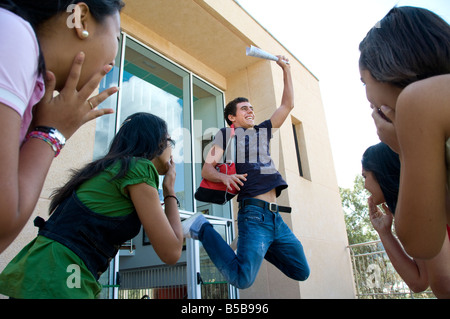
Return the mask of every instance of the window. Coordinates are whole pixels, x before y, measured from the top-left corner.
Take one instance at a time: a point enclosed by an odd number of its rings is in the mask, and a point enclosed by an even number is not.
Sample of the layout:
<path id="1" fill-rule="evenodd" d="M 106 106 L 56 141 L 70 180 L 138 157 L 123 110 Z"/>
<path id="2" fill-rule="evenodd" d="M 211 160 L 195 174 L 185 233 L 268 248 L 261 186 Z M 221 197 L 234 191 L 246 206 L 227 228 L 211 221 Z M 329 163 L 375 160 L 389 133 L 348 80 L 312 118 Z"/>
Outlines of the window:
<path id="1" fill-rule="evenodd" d="M 213 136 L 226 124 L 223 117 L 224 99 L 223 92 L 181 67 L 172 62 L 123 33 L 120 48 L 113 70 L 107 74 L 100 85 L 100 91 L 112 86 L 120 86 L 120 92 L 105 101 L 100 107 L 107 107 L 115 110 L 114 114 L 98 118 L 96 124 L 94 159 L 103 156 L 107 151 L 111 141 L 126 117 L 137 112 L 148 112 L 159 116 L 167 122 L 170 135 L 177 142 L 173 154 L 177 173 L 175 191 L 180 203 L 180 217 L 184 220 L 196 211 L 203 211 L 212 224 L 223 232 L 227 241 L 232 241 L 231 204 L 217 205 L 195 201 L 194 196 L 195 190 L 201 181 L 201 170 L 205 155 L 210 146 Z M 153 285 L 158 284 L 158 291 L 169 289 L 175 284 L 170 275 L 172 269 L 163 265 L 151 245 L 145 245 L 142 239 L 145 233 L 142 231 L 133 241 L 133 251 L 121 252 L 110 269 L 110 277 L 105 273 L 102 279 L 106 287 L 113 287 L 115 297 L 119 296 L 115 272 L 120 270 L 131 274 L 143 282 L 146 271 L 165 269 L 161 282 L 149 284 L 144 288 L 153 289 Z M 187 243 L 177 266 L 190 272 L 187 278 L 178 278 L 176 284 L 189 288 L 189 295 L 195 297 L 209 293 L 201 291 L 199 283 L 195 281 L 197 273 L 202 272 L 204 282 L 215 288 L 214 284 L 222 281 L 212 269 L 205 270 L 210 265 L 209 258 L 202 253 L 198 243 Z M 126 289 L 133 290 L 140 288 L 134 284 Z M 220 284 L 222 289 L 229 289 L 227 284 Z M 187 291 L 183 290 L 180 295 L 184 296 Z M 160 189 L 160 197 L 162 200 L 162 189 Z M 141 273 L 135 270 L 147 270 Z M 163 176 L 160 181 L 161 188 Z"/>
<path id="2" fill-rule="evenodd" d="M 224 102 L 223 93 L 205 82 L 196 77 L 193 77 L 193 108 L 194 124 L 193 131 L 195 150 L 194 148 L 195 168 L 196 182 L 195 189 L 200 185 L 201 179 L 201 170 L 205 159 L 211 146 L 214 137 L 220 128 L 224 127 L 225 123 L 223 112 L 224 106 Z M 218 205 L 200 202 L 197 201 L 197 210 L 210 215 L 227 218 L 231 218 L 231 210 L 230 203 L 223 205 Z"/>
<path id="3" fill-rule="evenodd" d="M 177 173 L 175 191 L 180 203 L 181 209 L 193 211 L 192 192 L 192 173 L 190 153 L 190 140 L 184 138 L 184 133 L 190 132 L 190 74 L 131 39 L 127 38 L 126 43 L 120 94 L 120 106 L 118 110 L 118 126 L 130 115 L 137 112 L 148 112 L 156 115 L 167 121 L 169 134 L 176 143 L 173 155 Z M 161 188 L 163 177 L 160 177 L 160 186 Z M 159 194 L 162 200 L 162 187 Z"/>
<path id="4" fill-rule="evenodd" d="M 305 139 L 304 132 L 302 123 L 296 119 L 292 117 L 292 123 L 294 141 L 296 152 L 297 161 L 299 170 L 299 175 L 307 180 L 311 180 L 308 160 Z"/>
<path id="5" fill-rule="evenodd" d="M 123 37 L 123 50 L 117 57 L 115 67 L 105 78 L 102 82 L 101 89 L 114 85 L 120 85 L 120 91 L 117 95 L 117 100 L 111 99 L 108 106 L 116 110 L 115 116 L 102 117 L 98 120 L 96 131 L 95 157 L 104 155 L 115 133 L 119 129 L 122 122 L 130 115 L 137 112 L 149 112 L 162 118 L 167 122 L 169 131 L 176 144 L 173 154 L 177 172 L 175 191 L 183 210 L 193 211 L 192 169 L 190 156 L 191 152 L 190 139 L 185 136 L 190 130 L 190 74 L 184 70 L 158 55 L 129 37 Z M 162 200 L 162 188 L 159 194 Z M 162 187 L 162 176 L 159 186 Z"/>
<path id="6" fill-rule="evenodd" d="M 101 116 L 97 121 L 94 154 L 94 158 L 98 158 L 106 153 L 111 141 L 124 119 L 135 112 L 150 112 L 164 119 L 168 124 L 169 131 L 176 144 L 173 154 L 176 165 L 177 176 L 175 189 L 182 210 L 194 212 L 195 208 L 194 192 L 201 180 L 201 170 L 205 155 L 210 146 L 212 139 L 218 130 L 226 124 L 223 118 L 224 96 L 222 92 L 181 67 L 171 62 L 130 37 L 122 35 L 121 45 L 122 49 L 117 56 L 113 70 L 109 72 L 100 85 L 100 91 L 112 86 L 120 86 L 120 92 L 105 101 L 101 106 L 115 109 L 114 115 Z M 210 207 L 204 203 L 198 203 L 197 209 L 219 217 L 231 218 L 230 205 Z M 162 188 L 160 194 L 162 199 Z"/>

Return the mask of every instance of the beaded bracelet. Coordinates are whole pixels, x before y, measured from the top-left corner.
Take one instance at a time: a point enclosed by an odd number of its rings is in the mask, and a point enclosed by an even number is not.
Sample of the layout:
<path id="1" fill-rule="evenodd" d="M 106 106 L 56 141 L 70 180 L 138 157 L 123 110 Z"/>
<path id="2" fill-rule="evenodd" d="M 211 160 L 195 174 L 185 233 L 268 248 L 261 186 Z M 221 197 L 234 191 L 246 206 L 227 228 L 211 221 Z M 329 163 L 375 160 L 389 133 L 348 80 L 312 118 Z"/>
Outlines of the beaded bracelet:
<path id="1" fill-rule="evenodd" d="M 51 136 L 47 133 L 39 131 L 32 131 L 27 135 L 26 140 L 30 138 L 36 138 L 44 141 L 48 143 L 52 148 L 55 153 L 56 158 L 59 154 L 62 148 L 58 140 Z"/>

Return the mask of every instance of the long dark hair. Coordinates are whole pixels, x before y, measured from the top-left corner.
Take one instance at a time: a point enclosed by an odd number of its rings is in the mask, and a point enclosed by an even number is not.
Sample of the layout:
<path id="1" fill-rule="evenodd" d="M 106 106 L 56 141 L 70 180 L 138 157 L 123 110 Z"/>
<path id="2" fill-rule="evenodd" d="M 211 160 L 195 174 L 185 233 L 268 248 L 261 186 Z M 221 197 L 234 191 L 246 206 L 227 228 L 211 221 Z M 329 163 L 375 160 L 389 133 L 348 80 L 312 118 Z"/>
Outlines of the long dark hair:
<path id="1" fill-rule="evenodd" d="M 364 170 L 372 172 L 380 186 L 384 196 L 387 205 L 393 214 L 395 213 L 396 206 L 398 198 L 400 175 L 400 162 L 398 154 L 391 150 L 389 146 L 383 143 L 379 143 L 368 148 L 364 153 L 362 159 L 362 166 Z"/>
<path id="2" fill-rule="evenodd" d="M 74 171 L 68 183 L 53 193 L 49 211 L 53 212 L 55 208 L 84 182 L 92 178 L 112 165 L 120 162 L 120 169 L 117 175 L 110 180 L 112 180 L 124 177 L 130 167 L 136 160 L 136 158 L 145 158 L 150 160 L 162 154 L 167 147 L 169 143 L 173 143 L 169 136 L 166 122 L 157 116 L 149 113 L 141 112 L 130 115 L 123 123 L 120 129 L 113 139 L 108 153 L 103 157 L 91 163 L 87 164 L 84 168 Z"/>
<path id="3" fill-rule="evenodd" d="M 105 18 L 121 10 L 125 5 L 122 0 L 42 0 L 38 1 L 34 0 L 0 0 L 0 7 L 4 8 L 14 13 L 30 23 L 35 32 L 38 30 L 41 25 L 55 15 L 66 12 L 69 5 L 83 2 L 87 4 L 90 12 L 95 20 L 100 23 L 104 21 Z M 39 48 L 40 52 L 38 63 L 38 70 L 39 74 L 44 74 L 46 69 L 42 52 Z"/>
<path id="4" fill-rule="evenodd" d="M 436 14 L 426 9 L 406 6 L 393 8 L 377 25 L 370 30 L 365 38 L 360 44 L 359 48 L 361 53 L 359 63 L 361 69 L 368 70 L 375 79 L 381 82 L 387 82 L 403 88 L 416 81 L 435 76 L 450 73 L 450 27 L 448 23 Z"/>

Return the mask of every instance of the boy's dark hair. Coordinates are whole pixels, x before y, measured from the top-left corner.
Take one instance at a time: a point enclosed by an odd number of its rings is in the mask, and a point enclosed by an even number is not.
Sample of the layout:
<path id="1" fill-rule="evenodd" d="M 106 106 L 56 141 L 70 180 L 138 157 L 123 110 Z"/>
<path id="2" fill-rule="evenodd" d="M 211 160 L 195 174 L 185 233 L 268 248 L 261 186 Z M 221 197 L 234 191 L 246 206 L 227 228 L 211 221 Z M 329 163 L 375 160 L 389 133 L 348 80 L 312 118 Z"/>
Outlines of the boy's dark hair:
<path id="1" fill-rule="evenodd" d="M 243 97 L 238 97 L 228 103 L 225 108 L 224 113 L 224 117 L 228 125 L 231 126 L 232 124 L 232 123 L 228 118 L 229 115 L 231 115 L 235 116 L 236 114 L 236 107 L 238 103 L 246 102 L 250 102 L 249 101 L 247 98 Z"/>
<path id="2" fill-rule="evenodd" d="M 393 84 L 399 87 L 403 88 L 416 81 L 435 76 L 450 73 L 450 26 L 446 21 L 431 11 L 421 8 L 405 6 L 393 8 L 377 25 L 370 30 L 365 38 L 360 44 L 359 48 L 361 53 L 359 62 L 361 70 L 368 70 L 376 80 Z"/>

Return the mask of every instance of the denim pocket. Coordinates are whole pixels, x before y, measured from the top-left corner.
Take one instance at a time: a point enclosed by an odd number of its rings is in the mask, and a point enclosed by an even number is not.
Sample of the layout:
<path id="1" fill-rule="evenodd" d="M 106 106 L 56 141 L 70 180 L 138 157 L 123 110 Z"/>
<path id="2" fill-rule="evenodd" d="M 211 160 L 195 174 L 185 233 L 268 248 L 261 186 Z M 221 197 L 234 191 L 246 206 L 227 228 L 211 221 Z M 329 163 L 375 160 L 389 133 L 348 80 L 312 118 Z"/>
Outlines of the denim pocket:
<path id="1" fill-rule="evenodd" d="M 256 208 L 255 210 L 251 209 L 246 209 L 244 210 L 239 212 L 238 219 L 239 222 L 247 222 L 251 221 L 259 223 L 263 223 L 264 221 L 264 214 L 258 210 Z"/>

